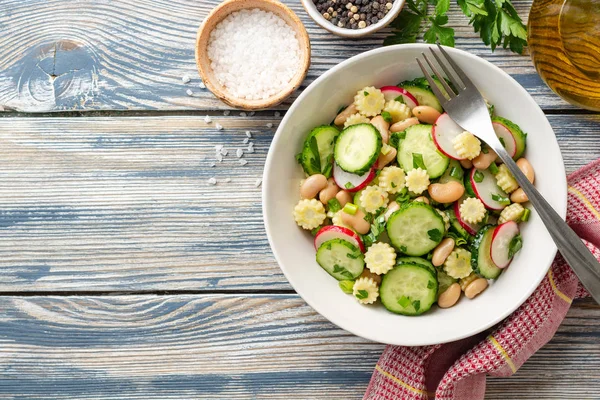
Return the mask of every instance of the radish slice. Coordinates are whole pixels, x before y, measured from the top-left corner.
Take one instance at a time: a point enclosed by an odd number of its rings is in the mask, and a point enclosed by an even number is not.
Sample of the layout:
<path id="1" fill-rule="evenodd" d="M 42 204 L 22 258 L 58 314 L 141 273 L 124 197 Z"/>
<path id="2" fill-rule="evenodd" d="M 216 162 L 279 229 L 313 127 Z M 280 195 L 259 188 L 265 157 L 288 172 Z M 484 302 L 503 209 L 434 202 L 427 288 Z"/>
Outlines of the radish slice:
<path id="1" fill-rule="evenodd" d="M 488 170 L 478 170 L 473 168 L 470 175 L 470 182 L 477 198 L 479 198 L 488 209 L 493 210 L 503 210 L 508 204 L 505 203 L 510 203 L 508 199 L 508 194 L 498 187 L 496 179 Z"/>
<path id="2" fill-rule="evenodd" d="M 515 156 L 517 149 L 515 138 L 508 128 L 502 124 L 498 122 L 493 122 L 493 126 L 496 134 L 499 139 L 510 156 L 513 157 Z"/>
<path id="3" fill-rule="evenodd" d="M 446 112 L 438 118 L 433 126 L 432 136 L 435 146 L 445 155 L 456 160 L 464 160 L 458 154 L 454 148 L 453 139 L 465 131 L 465 130 L 452 120 Z"/>
<path id="4" fill-rule="evenodd" d="M 461 217 L 460 210 L 460 205 L 467 196 L 463 196 L 463 197 L 454 203 L 454 211 L 458 221 L 463 228 L 471 235 L 476 235 L 483 225 L 482 223 L 476 224 L 472 224 L 467 222 Z"/>
<path id="5" fill-rule="evenodd" d="M 333 177 L 337 185 L 341 188 L 346 190 L 350 192 L 355 192 L 360 190 L 366 187 L 375 177 L 375 168 L 373 168 L 368 172 L 360 176 L 355 174 L 349 173 L 345 171 L 334 162 L 333 171 Z"/>
<path id="6" fill-rule="evenodd" d="M 419 105 L 418 100 L 410 93 L 405 89 L 394 86 L 385 86 L 380 88 L 380 89 L 384 95 L 386 102 L 390 100 L 395 100 L 398 96 L 402 96 L 406 105 L 411 109 Z"/>
<path id="7" fill-rule="evenodd" d="M 490 256 L 493 262 L 500 268 L 506 268 L 511 263 L 512 259 L 509 253 L 511 243 L 516 236 L 519 235 L 519 228 L 517 223 L 513 221 L 509 221 L 503 224 L 502 224 L 495 228 L 492 238 L 492 241 L 490 249 Z"/>
<path id="8" fill-rule="evenodd" d="M 326 226 L 320 229 L 316 235 L 314 240 L 314 244 L 316 251 L 324 242 L 335 239 L 340 239 L 345 240 L 351 243 L 358 248 L 364 253 L 365 252 L 365 248 L 363 243 L 359 236 L 353 231 L 347 228 L 343 227 L 330 225 L 331 226 Z"/>

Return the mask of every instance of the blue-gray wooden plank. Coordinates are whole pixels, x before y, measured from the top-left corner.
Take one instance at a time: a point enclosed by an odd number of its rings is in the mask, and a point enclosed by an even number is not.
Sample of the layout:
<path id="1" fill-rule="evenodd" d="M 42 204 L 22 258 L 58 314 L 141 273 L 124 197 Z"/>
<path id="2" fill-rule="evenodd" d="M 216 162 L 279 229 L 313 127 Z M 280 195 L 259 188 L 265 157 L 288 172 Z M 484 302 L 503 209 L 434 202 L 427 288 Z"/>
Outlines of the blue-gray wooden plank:
<path id="1" fill-rule="evenodd" d="M 229 107 L 218 101 L 206 90 L 200 88 L 194 57 L 195 40 L 197 28 L 208 13 L 220 1 L 210 0 L 191 2 L 187 0 L 83 0 L 75 2 L 64 0 L 0 0 L 0 107 L 33 112 L 71 110 L 155 110 L 222 109 Z M 528 55 L 519 56 L 502 49 L 491 52 L 467 23 L 467 19 L 453 2 L 449 16 L 449 25 L 456 29 L 456 46 L 481 56 L 507 71 L 527 89 L 544 109 L 573 109 L 549 90 L 536 73 Z M 338 37 L 315 25 L 297 0 L 284 0 L 301 18 L 308 30 L 312 45 L 312 65 L 302 89 L 325 71 L 349 57 L 380 46 L 389 30 L 358 40 L 349 40 Z M 518 11 L 525 21 L 533 0 L 513 0 Z M 190 84 L 183 84 L 181 79 L 185 74 L 193 78 Z M 295 95 L 278 108 L 286 109 Z M 193 89 L 193 97 L 186 94 L 186 89 Z"/>
<path id="2" fill-rule="evenodd" d="M 0 292 L 36 291 L 183 290 L 253 290 L 291 290 L 270 252 L 263 225 L 261 206 L 261 189 L 254 186 L 262 173 L 266 154 L 278 119 L 226 117 L 220 116 L 208 125 L 199 117 L 45 118 L 0 118 L 0 222 Z M 555 129 L 569 171 L 600 157 L 600 115 L 557 116 L 548 117 Z M 245 149 L 246 129 L 252 133 L 255 152 L 244 154 L 247 166 L 241 166 L 235 153 L 238 148 Z M 224 145 L 228 152 L 221 164 L 215 158 L 215 145 Z M 207 182 L 215 176 L 219 183 L 213 187 Z M 216 129 L 217 122 L 224 126 L 223 130 Z"/>
<path id="3" fill-rule="evenodd" d="M 0 398 L 110 399 L 114 398 L 141 399 L 191 398 L 198 399 L 361 399 L 375 364 L 384 346 L 348 334 L 326 321 L 295 295 L 198 295 L 160 296 L 133 296 L 73 297 L 0 297 Z M 600 399 L 600 349 L 598 345 L 600 308 L 588 301 L 575 306 L 553 340 L 522 367 L 513 378 L 505 379 L 488 379 L 486 399 Z"/>

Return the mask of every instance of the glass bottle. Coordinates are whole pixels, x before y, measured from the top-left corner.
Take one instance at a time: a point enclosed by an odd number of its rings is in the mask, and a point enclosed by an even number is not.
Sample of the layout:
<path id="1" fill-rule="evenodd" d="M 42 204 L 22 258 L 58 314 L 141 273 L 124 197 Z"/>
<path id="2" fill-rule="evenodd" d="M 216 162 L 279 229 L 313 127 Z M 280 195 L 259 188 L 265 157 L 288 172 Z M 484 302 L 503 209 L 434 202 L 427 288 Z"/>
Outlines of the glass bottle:
<path id="1" fill-rule="evenodd" d="M 574 105 L 591 110 L 600 111 L 600 0 L 534 0 L 529 16 L 528 29 L 528 40 L 531 56 L 538 72 L 547 85 L 564 99 Z"/>

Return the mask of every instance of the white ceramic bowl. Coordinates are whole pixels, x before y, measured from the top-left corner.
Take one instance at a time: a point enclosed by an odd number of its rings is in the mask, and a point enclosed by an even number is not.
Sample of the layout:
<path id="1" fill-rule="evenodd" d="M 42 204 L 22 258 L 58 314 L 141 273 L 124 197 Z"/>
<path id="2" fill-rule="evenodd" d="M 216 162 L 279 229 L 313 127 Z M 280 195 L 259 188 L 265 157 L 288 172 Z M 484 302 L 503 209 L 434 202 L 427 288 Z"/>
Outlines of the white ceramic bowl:
<path id="1" fill-rule="evenodd" d="M 315 261 L 315 251 L 311 235 L 297 226 L 292 216 L 292 209 L 299 199 L 298 188 L 304 173 L 294 159 L 310 129 L 320 124 L 329 124 L 340 107 L 351 102 L 356 91 L 365 86 L 393 85 L 403 80 L 423 76 L 415 60 L 429 45 L 413 44 L 386 47 L 363 53 L 337 65 L 308 86 L 290 108 L 278 129 L 270 148 L 265 167 L 263 189 L 263 211 L 266 230 L 273 252 L 283 272 L 294 288 L 311 307 L 335 324 L 352 333 L 377 342 L 399 345 L 426 345 L 453 341 L 476 334 L 496 324 L 515 310 L 528 298 L 544 277 L 556 253 L 556 248 L 537 214 L 533 212 L 529 222 L 522 224 L 523 247 L 512 263 L 490 287 L 473 301 L 463 297 L 454 308 L 442 310 L 434 306 L 430 312 L 418 317 L 401 316 L 389 312 L 380 305 L 364 306 L 338 288 L 338 282 L 327 274 Z M 449 52 L 491 103 L 495 105 L 497 114 L 516 122 L 528 134 L 526 156 L 536 170 L 536 186 L 562 217 L 566 215 L 566 178 L 561 154 L 552 129 L 544 114 L 531 97 L 518 83 L 500 69 L 480 58 L 460 50 L 448 48 Z"/>
<path id="2" fill-rule="evenodd" d="M 406 0 L 389 0 L 393 1 L 393 5 L 384 18 L 377 22 L 377 23 L 361 29 L 355 29 L 341 28 L 333 24 L 323 17 L 323 16 L 317 9 L 312 0 L 301 0 L 303 6 L 311 18 L 322 27 L 330 32 L 343 37 L 352 38 L 357 38 L 374 33 L 385 27 L 393 21 L 400 12 Z"/>

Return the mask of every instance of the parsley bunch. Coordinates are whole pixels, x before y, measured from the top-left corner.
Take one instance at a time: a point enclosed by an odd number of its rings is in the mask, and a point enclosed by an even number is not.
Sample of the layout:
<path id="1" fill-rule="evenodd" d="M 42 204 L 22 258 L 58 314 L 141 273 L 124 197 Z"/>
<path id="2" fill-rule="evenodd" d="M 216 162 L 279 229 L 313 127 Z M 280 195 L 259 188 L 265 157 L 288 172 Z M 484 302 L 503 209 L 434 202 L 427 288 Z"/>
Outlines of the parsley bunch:
<path id="1" fill-rule="evenodd" d="M 510 0 L 456 0 L 463 13 L 470 18 L 469 23 L 480 36 L 483 42 L 493 50 L 500 45 L 516 53 L 522 53 L 523 49 L 526 44 L 526 28 L 515 9 Z M 454 29 L 446 26 L 448 19 L 447 13 L 450 6 L 450 0 L 406 0 L 405 6 L 400 14 L 391 24 L 393 30 L 392 35 L 384 39 L 384 45 L 389 45 L 405 43 L 414 43 L 421 32 L 425 29 L 423 37 L 427 43 L 440 43 L 447 46 L 455 46 Z M 429 5 L 433 5 L 433 13 L 430 14 Z"/>

